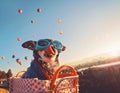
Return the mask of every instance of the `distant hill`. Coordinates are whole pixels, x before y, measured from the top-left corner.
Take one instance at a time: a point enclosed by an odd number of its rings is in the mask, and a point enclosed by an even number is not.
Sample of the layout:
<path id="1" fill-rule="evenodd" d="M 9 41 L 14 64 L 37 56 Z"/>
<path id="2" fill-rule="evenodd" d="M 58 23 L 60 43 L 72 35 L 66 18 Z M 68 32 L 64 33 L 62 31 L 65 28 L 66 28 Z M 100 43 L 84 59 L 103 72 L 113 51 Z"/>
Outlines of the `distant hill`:
<path id="1" fill-rule="evenodd" d="M 106 64 L 114 62 L 120 61 L 120 55 L 113 56 L 108 53 L 103 53 L 105 54 L 102 54 L 95 56 L 87 58 L 81 59 L 80 61 L 72 62 L 71 61 L 70 65 L 74 66 L 77 70 L 80 69 L 88 67 L 95 66 L 103 64 Z"/>
<path id="2" fill-rule="evenodd" d="M 73 66 L 74 66 L 78 73 L 79 77 L 79 85 L 80 85 L 79 89 L 80 93 L 120 93 L 120 87 L 119 89 L 120 83 L 120 55 L 113 55 L 115 56 L 108 54 L 110 53 L 105 53 L 103 54 L 102 54 L 95 56 L 87 58 L 82 59 L 79 61 L 73 62 L 69 64 Z"/>

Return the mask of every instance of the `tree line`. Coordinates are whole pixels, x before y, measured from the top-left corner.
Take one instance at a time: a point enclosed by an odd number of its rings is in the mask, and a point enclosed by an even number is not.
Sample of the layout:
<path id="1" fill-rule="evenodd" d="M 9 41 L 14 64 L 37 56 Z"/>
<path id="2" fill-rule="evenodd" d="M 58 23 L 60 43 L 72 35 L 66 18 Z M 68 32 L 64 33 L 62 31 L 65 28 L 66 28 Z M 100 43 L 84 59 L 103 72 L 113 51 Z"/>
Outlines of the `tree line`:
<path id="1" fill-rule="evenodd" d="M 7 72 L 3 71 L 0 70 L 0 79 L 7 79 L 11 77 L 12 77 L 13 74 L 10 68 Z"/>

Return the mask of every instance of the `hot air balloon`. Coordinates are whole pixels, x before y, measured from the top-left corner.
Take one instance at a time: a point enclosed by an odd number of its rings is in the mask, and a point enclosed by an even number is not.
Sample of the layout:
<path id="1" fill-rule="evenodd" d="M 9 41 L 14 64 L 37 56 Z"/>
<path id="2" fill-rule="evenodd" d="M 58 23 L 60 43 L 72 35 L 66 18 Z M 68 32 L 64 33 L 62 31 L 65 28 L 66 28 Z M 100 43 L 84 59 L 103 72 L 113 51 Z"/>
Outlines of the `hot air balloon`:
<path id="1" fill-rule="evenodd" d="M 36 21 L 32 20 L 31 19 L 31 23 L 34 23 Z"/>
<path id="2" fill-rule="evenodd" d="M 62 21 L 59 17 L 57 20 L 58 23 L 61 23 Z"/>
<path id="3" fill-rule="evenodd" d="M 28 60 L 27 56 L 23 57 L 26 59 L 24 60 Z"/>
<path id="4" fill-rule="evenodd" d="M 12 55 L 12 58 L 15 58 L 15 55 Z"/>
<path id="5" fill-rule="evenodd" d="M 17 41 L 21 41 L 21 38 L 19 37 L 18 36 Z"/>
<path id="6" fill-rule="evenodd" d="M 22 65 L 22 61 L 18 58 L 17 60 L 16 58 L 16 62 L 20 65 Z"/>
<path id="7" fill-rule="evenodd" d="M 37 11 L 38 12 L 40 13 L 42 10 L 41 8 L 38 8 Z"/>
<path id="8" fill-rule="evenodd" d="M 22 14 L 21 13 L 23 12 L 22 9 L 18 9 L 18 13 Z"/>
<path id="9" fill-rule="evenodd" d="M 60 29 L 59 34 L 62 35 L 63 33 L 62 29 L 61 31 Z"/>
<path id="10" fill-rule="evenodd" d="M 3 56 L 0 58 L 3 60 L 6 58 Z"/>

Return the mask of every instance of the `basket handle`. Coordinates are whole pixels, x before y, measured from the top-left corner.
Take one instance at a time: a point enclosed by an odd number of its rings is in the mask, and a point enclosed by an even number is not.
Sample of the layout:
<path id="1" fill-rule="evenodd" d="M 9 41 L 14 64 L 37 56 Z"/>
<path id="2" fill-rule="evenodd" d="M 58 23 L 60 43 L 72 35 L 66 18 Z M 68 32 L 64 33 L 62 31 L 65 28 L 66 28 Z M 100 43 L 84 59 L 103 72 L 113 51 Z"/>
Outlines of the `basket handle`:
<path id="1" fill-rule="evenodd" d="M 20 77 L 18 76 L 22 73 L 25 73 L 27 71 L 21 71 L 17 73 L 15 77 Z"/>
<path id="2" fill-rule="evenodd" d="M 57 78 L 61 78 L 69 76 L 78 76 L 76 71 L 72 66 L 66 65 L 62 65 L 64 66 L 59 67 L 53 76 L 53 78 L 51 84 L 51 88 L 53 91 L 55 87 L 55 83 Z M 71 73 L 69 74 L 59 74 L 59 72 L 60 72 L 65 68 L 69 68 L 71 71 Z"/>

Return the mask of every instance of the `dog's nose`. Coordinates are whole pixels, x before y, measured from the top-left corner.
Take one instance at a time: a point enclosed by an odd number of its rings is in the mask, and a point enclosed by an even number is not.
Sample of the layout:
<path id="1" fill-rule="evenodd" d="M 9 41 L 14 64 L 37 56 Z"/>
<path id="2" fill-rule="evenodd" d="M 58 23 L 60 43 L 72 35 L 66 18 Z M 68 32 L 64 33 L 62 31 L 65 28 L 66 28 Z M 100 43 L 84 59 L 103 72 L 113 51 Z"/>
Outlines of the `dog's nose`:
<path id="1" fill-rule="evenodd" d="M 53 45 L 50 45 L 44 50 L 48 53 L 54 55 L 55 53 L 55 51 Z"/>

